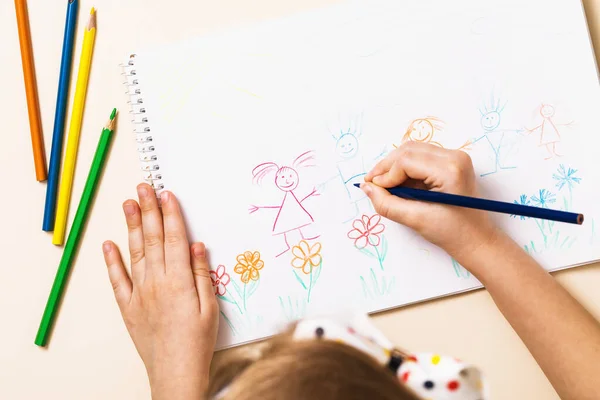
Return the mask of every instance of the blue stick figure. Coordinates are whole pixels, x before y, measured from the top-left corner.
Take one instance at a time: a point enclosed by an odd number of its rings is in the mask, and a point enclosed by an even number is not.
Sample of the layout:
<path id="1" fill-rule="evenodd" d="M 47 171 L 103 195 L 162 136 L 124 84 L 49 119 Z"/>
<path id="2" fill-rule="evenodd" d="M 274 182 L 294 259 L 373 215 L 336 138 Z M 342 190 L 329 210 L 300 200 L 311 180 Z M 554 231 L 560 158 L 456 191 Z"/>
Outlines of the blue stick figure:
<path id="1" fill-rule="evenodd" d="M 364 158 L 360 151 L 360 144 L 359 139 L 362 134 L 361 128 L 362 120 L 362 113 L 348 123 L 349 128 L 342 130 L 337 134 L 330 132 L 335 142 L 335 151 L 338 156 L 338 160 L 336 163 L 337 174 L 330 178 L 320 185 L 321 189 L 331 182 L 339 179 L 344 186 L 349 200 L 353 209 L 352 216 L 343 222 L 345 223 L 357 218 L 361 214 L 361 210 L 370 212 L 374 212 L 372 206 L 363 191 L 356 188 L 353 183 L 362 183 L 367 172 Z M 387 154 L 385 149 L 374 159 L 376 160 Z"/>
<path id="2" fill-rule="evenodd" d="M 492 170 L 479 176 L 484 177 L 496 173 L 500 170 L 505 170 L 518 168 L 515 166 L 504 165 L 504 159 L 511 151 L 516 144 L 516 140 L 511 133 L 516 134 L 521 134 L 522 129 L 516 130 L 507 130 L 499 129 L 502 119 L 501 115 L 507 103 L 506 101 L 501 107 L 501 99 L 494 99 L 494 96 L 492 95 L 489 109 L 484 103 L 483 109 L 479 109 L 481 116 L 480 122 L 484 132 L 483 135 L 473 140 L 473 144 L 482 141 L 488 145 L 491 151 L 490 155 L 494 161 L 494 166 Z"/>

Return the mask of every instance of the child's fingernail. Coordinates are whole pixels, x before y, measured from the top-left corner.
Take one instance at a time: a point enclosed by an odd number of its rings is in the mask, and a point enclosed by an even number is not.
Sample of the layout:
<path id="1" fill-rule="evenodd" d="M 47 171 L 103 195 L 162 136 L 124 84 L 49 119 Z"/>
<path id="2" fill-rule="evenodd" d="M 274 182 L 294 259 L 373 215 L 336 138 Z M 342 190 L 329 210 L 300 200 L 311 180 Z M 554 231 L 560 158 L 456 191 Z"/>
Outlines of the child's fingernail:
<path id="1" fill-rule="evenodd" d="M 144 185 L 139 185 L 137 188 L 138 195 L 141 197 L 143 197 L 147 196 L 148 192 L 147 187 Z"/>
<path id="2" fill-rule="evenodd" d="M 107 241 L 108 242 L 104 242 L 102 248 L 104 253 L 107 254 L 111 252 L 112 247 L 111 243 Z"/>
<path id="3" fill-rule="evenodd" d="M 167 203 L 170 199 L 170 193 L 167 191 L 163 192 L 162 192 L 160 196 L 161 198 L 161 202 L 163 203 Z"/>
<path id="4" fill-rule="evenodd" d="M 204 244 L 201 243 L 194 246 L 193 250 L 194 254 L 197 258 L 204 258 L 205 256 L 205 248 Z"/>
<path id="5" fill-rule="evenodd" d="M 135 208 L 131 202 L 126 202 L 123 204 L 123 208 L 126 215 L 131 216 L 135 214 Z"/>
<path id="6" fill-rule="evenodd" d="M 372 193 L 372 189 L 370 185 L 365 183 L 363 183 L 362 185 L 361 183 L 361 188 L 368 196 Z"/>
<path id="7" fill-rule="evenodd" d="M 377 176 L 373 178 L 372 181 L 374 184 L 378 184 L 379 183 L 381 178 L 380 176 Z"/>

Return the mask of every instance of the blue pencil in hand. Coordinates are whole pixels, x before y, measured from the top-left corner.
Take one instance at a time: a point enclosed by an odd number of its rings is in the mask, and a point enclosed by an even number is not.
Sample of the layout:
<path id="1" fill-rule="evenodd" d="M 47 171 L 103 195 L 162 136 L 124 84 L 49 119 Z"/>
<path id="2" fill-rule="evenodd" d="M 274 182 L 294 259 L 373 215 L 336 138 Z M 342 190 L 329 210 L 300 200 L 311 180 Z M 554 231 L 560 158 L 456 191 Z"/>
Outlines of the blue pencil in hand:
<path id="1" fill-rule="evenodd" d="M 581 225 L 585 217 L 581 214 L 523 205 L 464 196 L 399 186 L 393 188 L 387 189 L 391 194 L 406 199 L 423 201 L 481 210 L 547 220 Z M 360 188 L 360 184 L 354 184 L 356 187 Z"/>
<path id="2" fill-rule="evenodd" d="M 59 82 L 56 107 L 50 159 L 49 165 L 47 187 L 42 231 L 52 231 L 54 228 L 58 184 L 63 147 L 63 143 L 65 120 L 68 102 L 68 96 L 70 80 L 78 7 L 79 0 L 68 0 L 67 12 L 59 78 Z"/>

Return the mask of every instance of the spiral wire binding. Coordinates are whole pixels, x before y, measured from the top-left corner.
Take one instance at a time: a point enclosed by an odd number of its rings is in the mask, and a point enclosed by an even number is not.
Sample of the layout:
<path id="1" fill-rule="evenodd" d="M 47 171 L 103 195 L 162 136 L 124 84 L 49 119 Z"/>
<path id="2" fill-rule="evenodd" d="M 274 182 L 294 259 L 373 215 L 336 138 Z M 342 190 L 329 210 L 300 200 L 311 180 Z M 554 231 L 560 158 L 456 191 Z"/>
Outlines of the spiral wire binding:
<path id="1" fill-rule="evenodd" d="M 122 74 L 126 79 L 123 83 L 127 88 L 126 94 L 129 98 L 130 112 L 134 126 L 135 139 L 138 145 L 137 149 L 143 173 L 143 179 L 153 187 L 158 197 L 160 190 L 164 189 L 158 161 L 158 156 L 153 141 L 152 131 L 144 103 L 142 90 L 139 83 L 135 66 L 135 59 L 136 55 L 132 54 L 126 64 L 120 64 L 123 70 Z"/>

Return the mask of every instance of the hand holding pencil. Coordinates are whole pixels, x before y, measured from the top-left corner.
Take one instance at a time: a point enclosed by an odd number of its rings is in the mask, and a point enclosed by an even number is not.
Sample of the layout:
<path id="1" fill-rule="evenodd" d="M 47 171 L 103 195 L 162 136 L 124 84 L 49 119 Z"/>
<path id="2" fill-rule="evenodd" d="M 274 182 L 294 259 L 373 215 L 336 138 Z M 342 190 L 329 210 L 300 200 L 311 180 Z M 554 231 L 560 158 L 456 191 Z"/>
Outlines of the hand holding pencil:
<path id="1" fill-rule="evenodd" d="M 387 218 L 412 228 L 429 241 L 445 250 L 449 254 L 455 258 L 472 251 L 494 240 L 499 231 L 486 212 L 468 208 L 447 206 L 439 204 L 408 200 L 390 194 L 385 188 L 391 188 L 401 185 L 421 189 L 473 197 L 478 197 L 476 178 L 470 157 L 462 151 L 445 149 L 419 142 L 407 142 L 391 153 L 367 174 L 363 188 L 379 214 Z"/>

